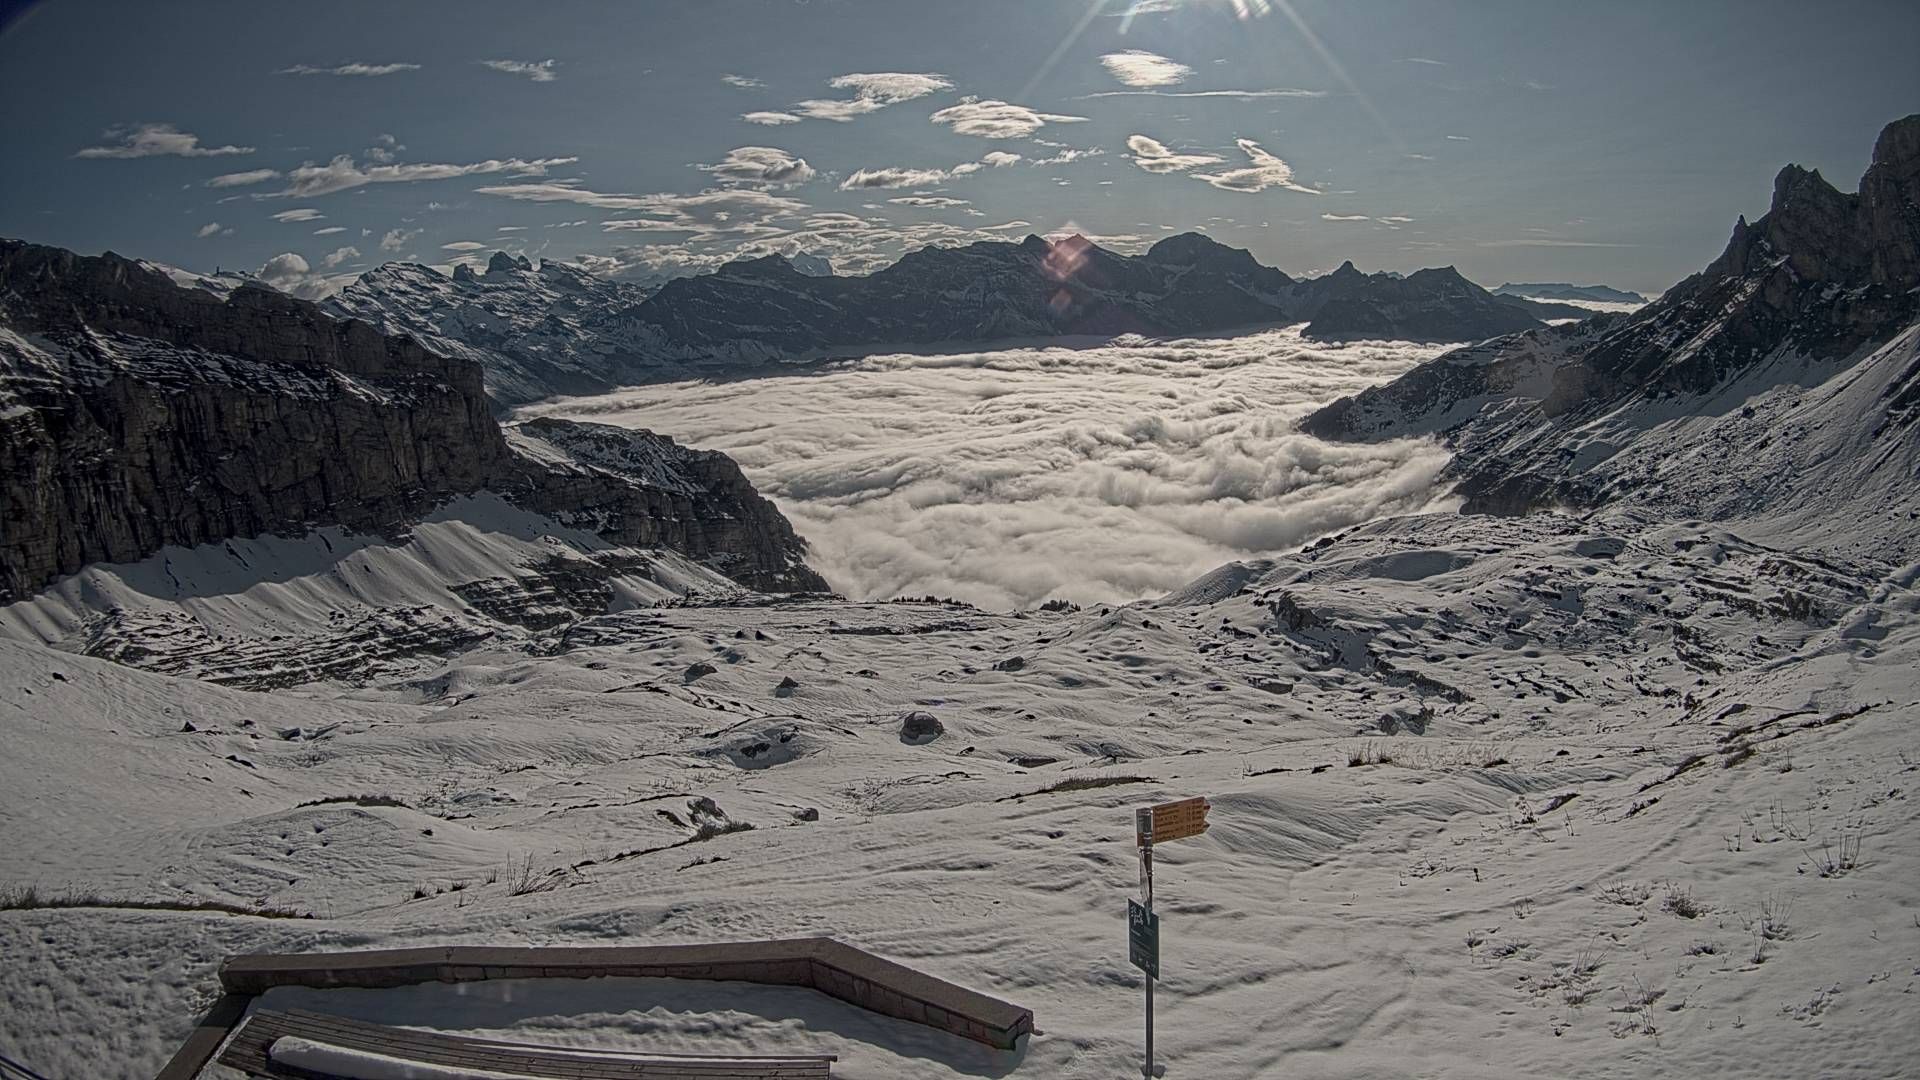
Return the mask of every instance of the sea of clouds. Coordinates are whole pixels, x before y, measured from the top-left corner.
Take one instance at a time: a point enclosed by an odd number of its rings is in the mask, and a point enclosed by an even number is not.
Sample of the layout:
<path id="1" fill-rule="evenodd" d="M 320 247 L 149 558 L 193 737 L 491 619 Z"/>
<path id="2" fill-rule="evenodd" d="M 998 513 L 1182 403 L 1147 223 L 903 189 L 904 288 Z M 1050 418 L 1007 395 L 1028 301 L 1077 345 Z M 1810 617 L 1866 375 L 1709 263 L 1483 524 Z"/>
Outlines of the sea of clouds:
<path id="1" fill-rule="evenodd" d="M 1441 506 L 1435 480 L 1449 455 L 1426 439 L 1362 445 L 1331 444 L 1296 432 L 1294 421 L 1320 404 L 1396 376 L 1444 347 L 1382 342 L 1329 345 L 1303 340 L 1296 327 L 1235 337 L 1165 341 L 1125 339 L 1087 347 L 1031 347 L 948 354 L 874 356 L 814 373 L 718 383 L 683 382 L 545 403 L 522 412 L 647 428 L 689 445 L 728 452 L 811 544 L 810 561 L 836 589 L 856 599 L 938 595 L 997 609 L 1021 608 L 1059 597 L 1080 603 L 1121 602 L 1164 593 L 1225 562 L 1282 551 L 1367 519 Z"/>

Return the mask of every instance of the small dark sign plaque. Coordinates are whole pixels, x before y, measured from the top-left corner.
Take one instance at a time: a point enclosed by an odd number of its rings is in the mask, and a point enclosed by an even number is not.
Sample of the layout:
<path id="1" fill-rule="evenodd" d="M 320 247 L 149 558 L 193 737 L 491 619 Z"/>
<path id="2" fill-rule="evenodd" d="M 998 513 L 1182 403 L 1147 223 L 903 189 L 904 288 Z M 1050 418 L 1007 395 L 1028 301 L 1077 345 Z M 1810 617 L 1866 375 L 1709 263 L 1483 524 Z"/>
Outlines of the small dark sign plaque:
<path id="1" fill-rule="evenodd" d="M 1154 978 L 1158 978 L 1159 943 L 1158 915 L 1136 901 L 1129 899 L 1128 904 L 1129 958 L 1131 963 Z"/>

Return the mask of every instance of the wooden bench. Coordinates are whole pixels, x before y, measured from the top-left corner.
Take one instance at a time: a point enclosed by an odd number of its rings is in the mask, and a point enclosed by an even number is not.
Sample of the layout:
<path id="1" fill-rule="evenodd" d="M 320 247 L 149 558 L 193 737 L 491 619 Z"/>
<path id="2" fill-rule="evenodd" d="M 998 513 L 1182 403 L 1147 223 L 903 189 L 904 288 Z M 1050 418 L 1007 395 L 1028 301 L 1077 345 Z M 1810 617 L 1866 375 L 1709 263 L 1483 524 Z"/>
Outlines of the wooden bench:
<path id="1" fill-rule="evenodd" d="M 274 1061 L 271 1048 L 278 1039 L 293 1038 L 360 1053 L 370 1053 L 417 1064 L 517 1076 L 579 1080 L 783 1080 L 830 1077 L 834 1055 L 798 1055 L 784 1056 L 661 1054 L 582 1049 L 488 1040 L 370 1023 L 303 1011 L 259 1010 L 244 1021 L 221 1054 L 218 1062 L 256 1077 L 277 1080 L 350 1080 Z"/>

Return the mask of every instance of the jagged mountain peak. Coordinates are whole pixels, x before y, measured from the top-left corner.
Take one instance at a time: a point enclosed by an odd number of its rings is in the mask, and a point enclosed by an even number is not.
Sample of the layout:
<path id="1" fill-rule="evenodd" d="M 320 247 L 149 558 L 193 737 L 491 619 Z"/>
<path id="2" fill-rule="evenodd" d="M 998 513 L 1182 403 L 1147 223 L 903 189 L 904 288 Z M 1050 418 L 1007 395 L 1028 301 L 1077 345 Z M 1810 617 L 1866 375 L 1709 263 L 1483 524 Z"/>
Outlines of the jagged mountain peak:
<path id="1" fill-rule="evenodd" d="M 503 251 L 496 251 L 490 256 L 485 273 L 489 276 L 509 274 L 516 271 L 531 272 L 533 268 L 530 260 L 523 256 L 516 256 Z"/>
<path id="2" fill-rule="evenodd" d="M 1908 117 L 1884 130 L 1858 195 L 1836 191 L 1817 171 L 1790 165 L 1778 172 L 1768 213 L 1751 222 L 1740 216 L 1724 251 L 1714 262 L 1633 314 L 1503 338 L 1439 356 L 1391 383 L 1336 402 L 1302 420 L 1303 430 L 1333 438 L 1375 438 L 1446 431 L 1458 449 L 1450 468 L 1469 509 L 1508 513 L 1559 505 L 1586 507 L 1617 500 L 1725 517 L 1763 515 L 1808 535 L 1826 534 L 1863 552 L 1912 554 L 1920 499 L 1914 433 L 1920 301 L 1920 212 L 1913 197 L 1920 170 L 1920 117 Z M 1871 509 L 1863 516 L 1835 518 L 1836 507 L 1849 500 Z"/>

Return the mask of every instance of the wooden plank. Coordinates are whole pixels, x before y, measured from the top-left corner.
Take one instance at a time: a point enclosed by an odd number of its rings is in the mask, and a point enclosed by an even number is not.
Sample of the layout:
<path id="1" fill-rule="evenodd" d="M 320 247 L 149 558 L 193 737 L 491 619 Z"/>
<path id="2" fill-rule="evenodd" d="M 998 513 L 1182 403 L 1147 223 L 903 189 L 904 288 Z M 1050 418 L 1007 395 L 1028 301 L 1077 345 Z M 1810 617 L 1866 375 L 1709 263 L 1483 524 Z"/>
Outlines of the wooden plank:
<path id="1" fill-rule="evenodd" d="M 220 1060 L 224 1064 L 264 1076 L 297 1076 L 301 1071 L 271 1061 L 270 1048 L 276 1039 L 292 1035 L 331 1045 L 428 1064 L 514 1072 L 560 1080 L 773 1080 L 831 1075 L 832 1055 L 761 1056 L 749 1055 L 641 1054 L 498 1041 L 368 1023 L 314 1013 L 260 1011 L 248 1020 Z"/>
<path id="2" fill-rule="evenodd" d="M 277 985 L 389 987 L 436 981 L 458 982 L 497 978 L 635 976 L 720 980 L 809 987 L 855 1005 L 1007 1048 L 1034 1028 L 1030 1010 L 884 959 L 827 937 L 702 944 L 575 948 L 445 947 L 338 953 L 238 956 L 221 965 L 222 984 L 231 992 L 258 993 Z"/>
<path id="3" fill-rule="evenodd" d="M 168 1062 L 157 1075 L 156 1080 L 194 1080 L 216 1053 L 232 1028 L 244 1014 L 252 996 L 241 994 L 226 994 L 214 1003 Z"/>

